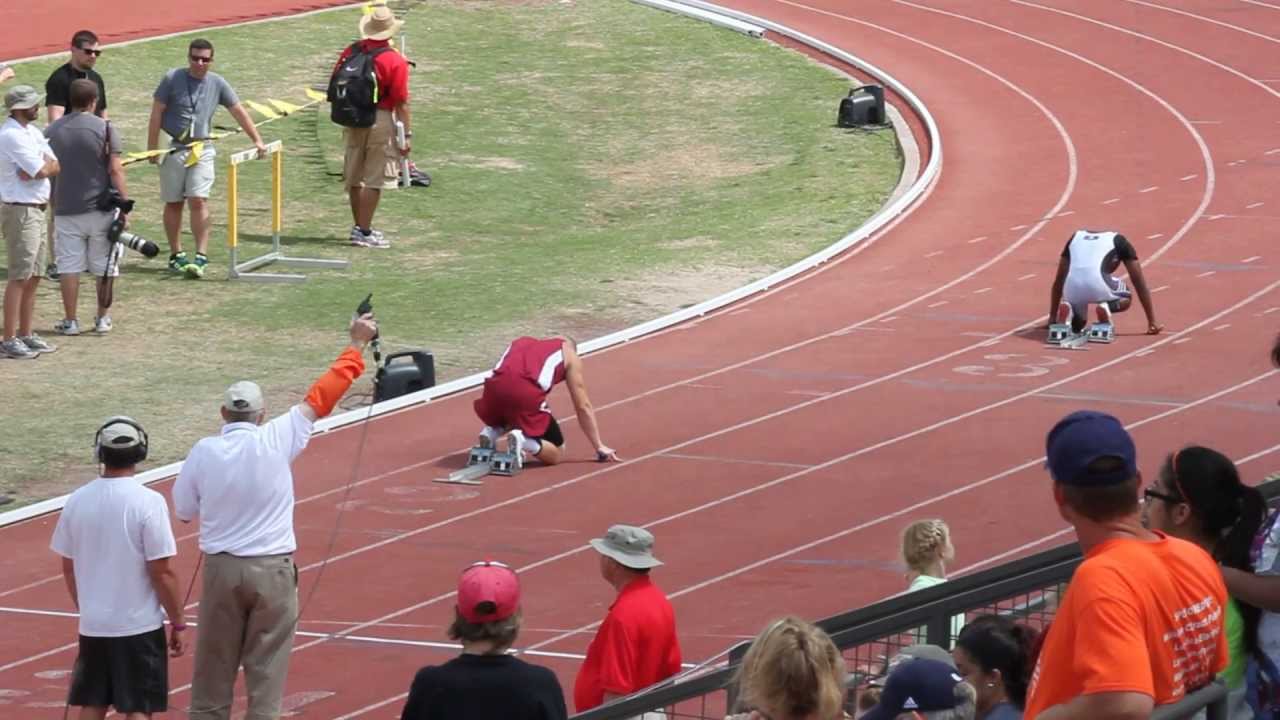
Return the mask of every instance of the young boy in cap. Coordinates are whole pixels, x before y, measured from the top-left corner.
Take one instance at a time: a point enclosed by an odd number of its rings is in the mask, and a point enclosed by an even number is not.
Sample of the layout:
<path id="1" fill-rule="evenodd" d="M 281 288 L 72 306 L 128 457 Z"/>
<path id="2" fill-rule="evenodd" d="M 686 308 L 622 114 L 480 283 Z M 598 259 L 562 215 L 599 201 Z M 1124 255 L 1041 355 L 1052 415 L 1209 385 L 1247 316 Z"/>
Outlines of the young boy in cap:
<path id="1" fill-rule="evenodd" d="M 600 554 L 600 571 L 602 576 L 618 593 L 588 650 L 575 682 L 574 698 L 577 711 L 582 712 L 618 697 L 627 695 L 671 677 L 681 670 L 682 658 L 676 630 L 674 611 L 668 599 L 649 577 L 649 570 L 662 564 L 652 553 L 654 538 L 646 529 L 624 525 L 613 525 L 603 538 L 591 540 L 591 544 Z"/>
<path id="2" fill-rule="evenodd" d="M 893 720 L 905 714 L 908 718 L 922 716 L 928 720 L 973 720 L 975 709 L 976 691 L 964 681 L 951 664 L 938 660 L 919 657 L 901 662 L 889 673 L 877 704 L 860 716 L 860 720 Z"/>
<path id="3" fill-rule="evenodd" d="M 1141 482 L 1134 443 L 1119 420 L 1102 412 L 1080 411 L 1064 417 L 1047 435 L 1047 466 L 1053 481 L 1053 497 L 1062 518 L 1074 527 L 1085 558 L 1074 574 L 1045 639 L 1030 685 L 1024 717 L 1048 720 L 1148 717 L 1156 705 L 1171 703 L 1206 684 L 1227 666 L 1228 655 L 1223 613 L 1228 594 L 1214 558 L 1194 544 L 1143 528 L 1138 494 Z"/>
<path id="4" fill-rule="evenodd" d="M 508 653 L 518 635 L 522 618 L 518 577 L 506 564 L 486 561 L 473 564 L 462 573 L 458 585 L 454 619 L 448 630 L 449 637 L 462 643 L 462 654 L 440 666 L 426 666 L 416 673 L 402 715 L 402 720 L 565 720 L 567 713 L 562 689 L 554 673 L 546 668 L 528 663 Z"/>

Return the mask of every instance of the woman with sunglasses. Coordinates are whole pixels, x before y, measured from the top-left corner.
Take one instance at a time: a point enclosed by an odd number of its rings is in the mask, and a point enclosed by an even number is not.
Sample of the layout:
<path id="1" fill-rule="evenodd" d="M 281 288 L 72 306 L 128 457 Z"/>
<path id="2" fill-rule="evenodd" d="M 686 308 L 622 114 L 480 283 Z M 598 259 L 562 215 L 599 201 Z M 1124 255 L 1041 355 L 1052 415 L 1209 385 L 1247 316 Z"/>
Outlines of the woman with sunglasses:
<path id="1" fill-rule="evenodd" d="M 1234 463 L 1217 451 L 1199 446 L 1188 446 L 1168 456 L 1152 486 L 1144 491 L 1143 522 L 1148 527 L 1195 543 L 1211 554 L 1221 566 L 1252 573 L 1250 553 L 1253 540 L 1266 518 L 1267 508 L 1264 498 L 1257 489 L 1243 484 Z M 1259 652 L 1258 634 L 1260 610 L 1241 599 L 1228 574 L 1224 574 L 1230 598 L 1226 606 L 1225 628 L 1231 661 L 1222 676 L 1230 694 L 1232 720 L 1252 717 L 1253 713 L 1245 702 L 1246 692 L 1245 672 L 1249 659 Z"/>

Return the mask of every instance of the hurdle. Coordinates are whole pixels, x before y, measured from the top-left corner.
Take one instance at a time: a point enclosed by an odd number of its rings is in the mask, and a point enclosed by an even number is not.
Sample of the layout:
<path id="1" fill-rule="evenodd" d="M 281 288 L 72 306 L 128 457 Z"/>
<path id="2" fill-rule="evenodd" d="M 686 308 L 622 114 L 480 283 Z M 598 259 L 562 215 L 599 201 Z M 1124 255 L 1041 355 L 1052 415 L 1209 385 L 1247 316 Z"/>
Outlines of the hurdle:
<path id="1" fill-rule="evenodd" d="M 272 263 L 305 267 L 347 269 L 350 261 L 309 258 L 288 257 L 282 251 L 280 243 L 283 219 L 283 142 L 278 140 L 267 144 L 266 149 L 271 161 L 272 225 L 272 251 L 240 263 L 239 259 L 238 236 L 239 225 L 238 210 L 238 165 L 257 158 L 258 152 L 256 148 L 233 153 L 228 159 L 228 217 L 229 279 L 265 282 L 298 282 L 307 280 L 306 275 L 296 274 L 252 272 L 256 269 Z"/>

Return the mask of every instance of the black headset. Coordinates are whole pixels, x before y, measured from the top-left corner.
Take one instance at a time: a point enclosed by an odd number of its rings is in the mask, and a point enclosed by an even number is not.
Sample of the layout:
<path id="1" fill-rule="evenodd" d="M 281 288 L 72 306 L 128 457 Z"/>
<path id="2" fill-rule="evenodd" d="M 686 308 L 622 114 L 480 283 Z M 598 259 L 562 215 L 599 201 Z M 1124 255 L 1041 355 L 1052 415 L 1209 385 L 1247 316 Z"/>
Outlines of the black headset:
<path id="1" fill-rule="evenodd" d="M 139 433 L 140 443 L 116 448 L 122 450 L 135 450 L 136 458 L 133 463 L 139 463 L 146 459 L 149 446 L 149 438 L 144 428 L 131 418 L 124 416 L 113 416 L 101 425 L 95 434 L 94 443 L 94 457 L 96 462 L 103 462 L 102 454 L 103 446 L 101 440 L 103 431 L 114 425 L 123 424 L 133 427 Z M 126 458 L 116 458 L 121 461 Z"/>

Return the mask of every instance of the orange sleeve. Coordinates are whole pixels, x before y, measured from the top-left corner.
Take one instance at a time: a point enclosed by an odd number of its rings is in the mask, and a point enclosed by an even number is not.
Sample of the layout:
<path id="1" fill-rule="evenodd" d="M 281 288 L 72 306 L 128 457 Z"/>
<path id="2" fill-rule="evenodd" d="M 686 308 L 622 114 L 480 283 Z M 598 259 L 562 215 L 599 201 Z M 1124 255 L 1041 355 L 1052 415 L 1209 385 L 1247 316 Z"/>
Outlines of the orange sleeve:
<path id="1" fill-rule="evenodd" d="M 356 379 L 365 369 L 362 353 L 354 347 L 348 347 L 334 362 L 325 374 L 313 384 L 306 395 L 305 402 L 321 417 L 327 416 Z"/>

